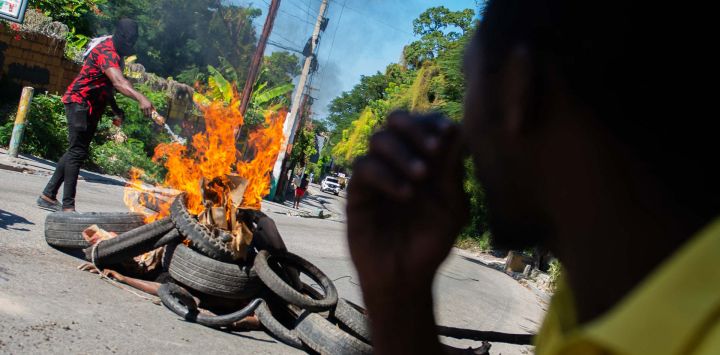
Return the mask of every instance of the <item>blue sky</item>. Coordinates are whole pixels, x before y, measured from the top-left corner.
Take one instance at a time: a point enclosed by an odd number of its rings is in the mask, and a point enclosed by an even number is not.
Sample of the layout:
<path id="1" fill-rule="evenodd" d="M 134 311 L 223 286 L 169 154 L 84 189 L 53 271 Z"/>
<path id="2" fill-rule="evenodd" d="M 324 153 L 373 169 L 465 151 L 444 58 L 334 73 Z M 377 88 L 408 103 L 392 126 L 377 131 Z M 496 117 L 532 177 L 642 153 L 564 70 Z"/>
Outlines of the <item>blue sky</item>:
<path id="1" fill-rule="evenodd" d="M 326 115 L 328 103 L 342 92 L 351 89 L 359 80 L 361 75 L 371 75 L 378 71 L 383 72 L 388 64 L 399 61 L 403 47 L 415 39 L 412 30 L 412 21 L 421 13 L 430 7 L 443 5 L 452 10 L 461 10 L 467 8 L 476 9 L 476 0 L 456 0 L 444 1 L 422 0 L 330 0 L 328 15 L 330 23 L 322 38 L 319 52 L 320 70 L 316 75 L 313 86 L 318 89 L 312 96 L 318 99 L 313 108 L 317 118 L 322 118 Z M 282 0 L 279 12 L 271 40 L 289 47 L 301 49 L 311 35 L 321 0 Z M 262 9 L 264 14 L 255 23 L 259 33 L 264 22 L 269 0 L 238 0 L 234 2 L 246 5 L 250 4 Z M 281 49 L 272 46 L 268 46 L 267 53 Z"/>

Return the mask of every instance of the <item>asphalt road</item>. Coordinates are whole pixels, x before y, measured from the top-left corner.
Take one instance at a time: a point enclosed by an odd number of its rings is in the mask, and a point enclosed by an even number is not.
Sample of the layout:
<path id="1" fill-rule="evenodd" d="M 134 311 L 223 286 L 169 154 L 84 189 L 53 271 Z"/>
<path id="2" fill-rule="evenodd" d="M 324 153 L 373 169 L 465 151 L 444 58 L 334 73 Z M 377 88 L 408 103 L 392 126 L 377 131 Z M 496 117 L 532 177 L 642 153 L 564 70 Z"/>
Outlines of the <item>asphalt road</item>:
<path id="1" fill-rule="evenodd" d="M 48 177 L 0 170 L 0 353 L 140 353 L 174 354 L 197 353 L 297 353 L 262 332 L 231 333 L 218 331 L 185 322 L 162 307 L 102 280 L 98 276 L 75 270 L 82 261 L 48 246 L 43 239 L 43 229 L 46 212 L 35 207 L 34 200 L 46 182 Z M 437 316 L 439 323 L 450 326 L 509 332 L 531 332 L 536 330 L 544 312 L 544 305 L 536 295 L 504 274 L 485 266 L 473 259 L 454 254 L 447 261 L 438 275 L 435 287 Z M 342 297 L 361 303 L 361 294 L 345 243 L 344 204 L 344 198 L 321 193 L 314 188 L 302 208 L 311 212 L 320 208 L 334 212 L 330 220 L 296 217 L 288 206 L 267 203 L 262 206 L 275 220 L 290 250 L 312 261 L 334 280 Z M 78 188 L 78 209 L 82 211 L 124 211 L 121 185 L 109 181 L 80 181 Z M 494 344 L 492 354 L 515 354 L 532 353 L 532 348 Z M 477 346 L 476 343 L 444 340 L 454 345 Z"/>

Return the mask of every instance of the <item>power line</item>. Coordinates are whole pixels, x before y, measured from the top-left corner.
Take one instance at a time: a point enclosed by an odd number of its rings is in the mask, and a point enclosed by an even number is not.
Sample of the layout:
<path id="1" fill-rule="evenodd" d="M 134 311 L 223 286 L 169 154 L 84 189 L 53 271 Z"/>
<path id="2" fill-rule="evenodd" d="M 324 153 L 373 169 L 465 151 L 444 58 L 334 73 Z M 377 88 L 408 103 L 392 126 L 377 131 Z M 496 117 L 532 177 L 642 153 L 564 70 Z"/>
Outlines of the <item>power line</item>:
<path id="1" fill-rule="evenodd" d="M 279 9 L 280 12 L 297 20 L 301 22 L 306 23 L 311 25 L 315 25 L 296 15 L 286 11 L 281 8 L 282 9 Z M 266 0 L 262 0 L 263 2 L 269 6 L 269 4 Z"/>
<path id="2" fill-rule="evenodd" d="M 312 19 L 312 15 L 310 11 L 310 10 L 312 6 L 312 0 L 308 0 L 307 6 L 307 10 L 306 10 L 308 21 L 311 21 Z M 306 25 L 306 29 L 305 32 L 308 32 L 308 29 Z"/>
<path id="3" fill-rule="evenodd" d="M 273 32 L 272 35 L 280 38 L 287 42 L 288 45 L 295 45 L 293 44 L 297 42 L 295 40 L 291 40 L 286 37 L 282 35 L 277 32 Z"/>
<path id="4" fill-rule="evenodd" d="M 292 48 L 276 42 L 272 41 L 268 41 L 267 43 L 278 48 L 293 52 L 294 52 L 302 54 L 302 51 L 298 50 L 299 49 Z"/>
<path id="5" fill-rule="evenodd" d="M 367 19 L 369 19 L 390 28 L 398 32 L 404 33 L 413 36 L 415 36 L 415 34 L 406 30 L 401 29 L 385 22 L 381 21 L 376 18 L 376 16 L 365 13 L 362 11 L 349 7 L 346 6 L 346 8 L 359 14 L 363 16 Z M 330 0 L 330 1 L 339 5 L 338 0 Z"/>
<path id="6" fill-rule="evenodd" d="M 309 11 L 302 7 L 302 5 L 300 5 L 294 2 L 287 0 L 284 1 L 292 5 L 299 10 L 304 13 L 308 13 Z"/>

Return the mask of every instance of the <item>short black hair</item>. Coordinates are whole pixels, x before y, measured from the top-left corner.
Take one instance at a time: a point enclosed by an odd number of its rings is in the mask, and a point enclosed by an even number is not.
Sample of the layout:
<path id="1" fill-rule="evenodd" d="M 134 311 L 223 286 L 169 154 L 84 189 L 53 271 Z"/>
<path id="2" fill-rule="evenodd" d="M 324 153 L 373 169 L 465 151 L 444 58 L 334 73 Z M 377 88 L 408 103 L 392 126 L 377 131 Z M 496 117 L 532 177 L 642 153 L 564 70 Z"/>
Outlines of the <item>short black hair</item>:
<path id="1" fill-rule="evenodd" d="M 711 116 L 711 105 L 718 100 L 709 97 L 710 91 L 700 82 L 711 78 L 710 52 L 716 41 L 703 26 L 710 23 L 700 19 L 712 10 L 676 4 L 672 6 L 650 1 L 488 0 L 475 41 L 483 56 L 483 73 L 490 74 L 499 70 L 512 49 L 519 44 L 529 48 L 534 63 L 550 63 L 558 70 L 572 97 L 597 113 L 597 117 L 622 142 L 657 176 L 674 198 L 706 219 L 720 215 L 720 177 L 715 166 L 720 140 L 714 128 L 717 115 Z"/>

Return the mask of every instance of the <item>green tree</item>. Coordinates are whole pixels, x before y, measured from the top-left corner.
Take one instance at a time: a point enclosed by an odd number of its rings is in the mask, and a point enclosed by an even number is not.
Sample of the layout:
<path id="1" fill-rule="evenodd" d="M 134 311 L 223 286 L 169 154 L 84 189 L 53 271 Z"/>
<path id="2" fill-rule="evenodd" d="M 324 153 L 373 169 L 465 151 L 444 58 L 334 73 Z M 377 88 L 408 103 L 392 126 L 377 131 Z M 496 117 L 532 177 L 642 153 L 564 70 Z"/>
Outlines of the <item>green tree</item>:
<path id="1" fill-rule="evenodd" d="M 406 64 L 414 68 L 419 68 L 423 62 L 436 58 L 440 52 L 448 48 L 450 44 L 457 41 L 473 28 L 473 19 L 475 15 L 474 11 L 470 9 L 459 11 L 451 11 L 443 6 L 431 8 L 422 13 L 418 18 L 413 21 L 413 32 L 417 35 L 421 36 L 421 39 L 412 43 L 405 48 L 403 54 Z"/>
<path id="2" fill-rule="evenodd" d="M 442 6 L 427 10 L 414 21 L 414 31 L 422 38 L 405 48 L 404 63 L 388 65 L 385 73 L 374 76 L 371 83 L 382 83 L 371 87 L 365 77 L 351 90 L 342 94 L 331 102 L 328 120 L 332 127 L 332 144 L 329 154 L 340 167 L 348 169 L 356 157 L 366 152 L 369 138 L 391 110 L 399 109 L 418 111 L 440 111 L 456 121 L 462 119 L 465 88 L 462 60 L 474 26 L 474 11 L 467 10 L 453 12 Z M 464 189 L 471 198 L 471 221 L 461 234 L 465 244 L 489 246 L 491 237 L 488 231 L 486 209 L 483 189 L 472 173 L 473 165 L 469 160 L 466 164 L 467 176 L 464 183 Z"/>
<path id="3" fill-rule="evenodd" d="M 67 40 L 67 44 L 65 52 L 67 57 L 73 60 L 78 61 L 82 60 L 82 54 L 93 33 L 93 27 L 99 20 L 105 17 L 99 6 L 104 4 L 109 0 L 31 0 L 28 7 L 40 10 L 45 15 L 68 26 Z"/>
<path id="4" fill-rule="evenodd" d="M 293 165 L 298 165 L 302 167 L 307 166 L 310 158 L 317 153 L 315 131 L 306 126 L 298 133 L 291 155 L 290 159 Z"/>
<path id="5" fill-rule="evenodd" d="M 92 35 L 92 27 L 97 18 L 101 13 L 99 6 L 104 5 L 108 0 L 30 0 L 28 4 L 29 8 L 35 8 L 40 10 L 47 16 L 53 18 L 53 20 L 61 22 L 68 26 L 71 33 L 87 36 Z"/>
<path id="6" fill-rule="evenodd" d="M 289 52 L 282 51 L 280 52 L 274 52 L 269 56 L 265 56 L 263 63 L 263 69 L 259 77 L 258 82 L 267 82 L 268 86 L 272 87 L 292 83 L 294 77 L 301 73 L 300 59 L 296 55 Z"/>
<path id="7" fill-rule="evenodd" d="M 143 64 L 148 71 L 163 76 L 182 77 L 187 84 L 195 84 L 190 80 L 208 72 L 204 70 L 209 65 L 220 68 L 224 59 L 237 71 L 239 81 L 244 80 L 245 72 L 258 40 L 252 22 L 261 15 L 261 9 L 239 6 L 215 0 L 160 0 L 156 1 L 138 0 L 108 0 L 107 5 L 100 7 L 107 15 L 107 19 L 101 22 L 98 33 L 111 33 L 115 22 L 122 17 L 134 18 L 140 24 L 141 34 L 137 46 L 138 62 Z M 187 73 L 196 73 L 195 77 Z"/>
<path id="8" fill-rule="evenodd" d="M 326 121 L 331 125 L 334 133 L 333 137 L 336 142 L 339 137 L 335 134 L 341 132 L 349 127 L 352 122 L 360 117 L 360 115 L 364 110 L 372 101 L 381 99 L 385 97 L 389 81 L 387 76 L 379 72 L 371 76 L 362 76 L 359 83 L 351 90 L 343 93 L 332 101 L 329 106 L 329 114 Z"/>
<path id="9" fill-rule="evenodd" d="M 368 142 L 373 130 L 377 125 L 379 121 L 378 117 L 374 113 L 372 109 L 366 108 L 361 114 L 358 119 L 352 122 L 350 127 L 342 132 L 342 136 L 340 142 L 335 145 L 332 150 L 332 154 L 335 159 L 337 164 L 344 167 L 349 167 L 355 158 L 367 152 Z"/>

